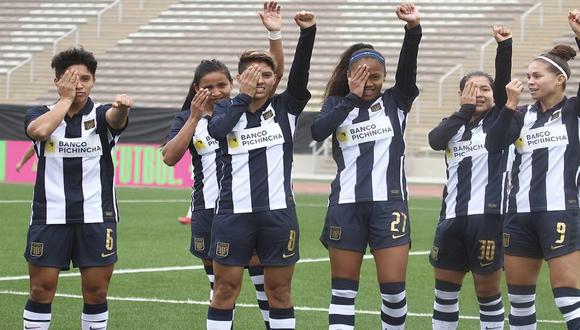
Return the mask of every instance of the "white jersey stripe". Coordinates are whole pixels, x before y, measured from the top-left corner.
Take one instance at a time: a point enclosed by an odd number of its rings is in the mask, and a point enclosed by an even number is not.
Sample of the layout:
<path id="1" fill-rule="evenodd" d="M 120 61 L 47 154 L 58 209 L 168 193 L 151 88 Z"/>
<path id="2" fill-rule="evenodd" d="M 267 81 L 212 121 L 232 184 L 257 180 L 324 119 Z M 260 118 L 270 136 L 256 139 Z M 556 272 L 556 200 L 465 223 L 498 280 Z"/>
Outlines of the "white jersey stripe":
<path id="1" fill-rule="evenodd" d="M 249 161 L 249 154 L 239 154 L 232 157 L 231 165 L 232 167 L 232 187 L 231 191 L 234 213 L 245 213 L 252 212 L 252 203 L 250 183 L 250 169 L 247 165 Z"/>
<path id="2" fill-rule="evenodd" d="M 272 210 L 285 208 L 287 207 L 284 183 L 284 154 L 283 145 L 276 145 L 266 149 L 266 155 L 268 174 L 268 192 L 270 208 Z"/>
<path id="3" fill-rule="evenodd" d="M 388 194 L 386 182 L 387 169 L 389 162 L 390 155 L 389 150 L 390 141 L 385 139 L 383 140 L 376 140 L 373 150 L 374 157 L 373 158 L 372 180 L 372 188 L 373 194 L 376 198 L 380 200 L 384 200 L 388 199 Z"/>
<path id="4" fill-rule="evenodd" d="M 46 221 L 50 224 L 66 224 L 66 214 L 64 205 L 66 205 L 64 185 L 64 181 L 63 158 L 45 158 L 45 173 L 50 172 L 50 174 L 45 174 L 45 184 L 46 206 Z"/>

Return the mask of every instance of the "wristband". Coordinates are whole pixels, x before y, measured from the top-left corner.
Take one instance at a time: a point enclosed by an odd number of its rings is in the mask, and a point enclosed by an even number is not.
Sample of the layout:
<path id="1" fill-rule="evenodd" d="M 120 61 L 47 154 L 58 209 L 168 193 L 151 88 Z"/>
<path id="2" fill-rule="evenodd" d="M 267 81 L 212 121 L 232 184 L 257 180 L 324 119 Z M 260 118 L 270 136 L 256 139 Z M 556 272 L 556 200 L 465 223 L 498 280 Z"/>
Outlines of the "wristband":
<path id="1" fill-rule="evenodd" d="M 278 40 L 282 38 L 281 31 L 268 31 L 268 34 L 269 40 Z"/>

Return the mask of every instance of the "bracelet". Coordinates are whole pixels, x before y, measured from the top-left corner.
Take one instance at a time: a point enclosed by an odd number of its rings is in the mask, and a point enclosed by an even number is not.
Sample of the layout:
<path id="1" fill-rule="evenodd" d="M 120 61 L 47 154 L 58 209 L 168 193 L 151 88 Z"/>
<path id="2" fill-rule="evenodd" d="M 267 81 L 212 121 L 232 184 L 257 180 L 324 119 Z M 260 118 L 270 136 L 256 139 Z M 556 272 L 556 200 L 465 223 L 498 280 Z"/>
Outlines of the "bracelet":
<path id="1" fill-rule="evenodd" d="M 268 34 L 269 40 L 278 40 L 282 38 L 281 31 L 268 31 Z"/>

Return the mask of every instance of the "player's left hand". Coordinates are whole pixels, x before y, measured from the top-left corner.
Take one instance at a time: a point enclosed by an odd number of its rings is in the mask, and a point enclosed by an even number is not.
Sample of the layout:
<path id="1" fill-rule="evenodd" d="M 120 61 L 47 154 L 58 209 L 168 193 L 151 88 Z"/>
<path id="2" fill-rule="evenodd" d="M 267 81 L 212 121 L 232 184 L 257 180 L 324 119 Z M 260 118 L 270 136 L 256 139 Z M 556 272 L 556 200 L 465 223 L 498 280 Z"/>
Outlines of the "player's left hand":
<path id="1" fill-rule="evenodd" d="M 121 94 L 116 96 L 115 100 L 112 104 L 112 107 L 117 108 L 121 110 L 129 110 L 133 105 L 133 101 L 131 97 L 125 94 Z"/>
<path id="2" fill-rule="evenodd" d="M 574 33 L 575 33 L 576 37 L 580 39 L 580 10 L 576 9 L 571 11 L 570 11 L 568 15 L 568 21 L 571 28 Z"/>
<path id="3" fill-rule="evenodd" d="M 395 7 L 395 12 L 398 18 L 408 23 L 406 28 L 412 28 L 420 24 L 420 18 L 421 20 L 420 14 L 418 8 L 414 4 L 410 3 L 403 3 L 400 5 Z"/>
<path id="4" fill-rule="evenodd" d="M 280 31 L 282 26 L 281 8 L 276 1 L 265 1 L 263 5 L 263 9 L 258 13 L 263 24 L 268 31 Z"/>
<path id="5" fill-rule="evenodd" d="M 301 29 L 305 29 L 310 27 L 316 24 L 315 19 L 315 14 L 312 12 L 304 11 L 300 11 L 299 13 L 298 11 L 294 17 L 294 20 L 296 23 Z"/>
<path id="6" fill-rule="evenodd" d="M 512 34 L 511 30 L 507 27 L 502 25 L 494 25 L 492 29 L 493 36 L 498 43 L 508 39 L 512 38 Z"/>

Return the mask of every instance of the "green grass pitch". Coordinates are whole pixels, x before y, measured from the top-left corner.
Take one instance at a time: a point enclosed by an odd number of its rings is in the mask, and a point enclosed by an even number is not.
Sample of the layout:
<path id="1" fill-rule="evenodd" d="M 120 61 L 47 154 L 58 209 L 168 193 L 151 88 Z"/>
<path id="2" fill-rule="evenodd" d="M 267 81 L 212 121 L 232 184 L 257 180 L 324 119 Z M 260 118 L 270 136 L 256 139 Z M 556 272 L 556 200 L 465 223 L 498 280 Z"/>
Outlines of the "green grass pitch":
<path id="1" fill-rule="evenodd" d="M 119 188 L 118 195 L 121 220 L 118 227 L 118 248 L 119 258 L 109 291 L 109 329 L 205 329 L 209 286 L 200 262 L 189 253 L 190 228 L 178 223 L 175 218 L 186 213 L 190 191 L 184 190 Z M 298 195 L 296 200 L 301 232 L 300 245 L 301 262 L 296 267 L 292 291 L 298 329 L 327 329 L 327 309 L 330 299 L 330 274 L 326 251 L 318 240 L 326 209 L 326 195 Z M 26 263 L 22 255 L 25 247 L 32 186 L 0 184 L 0 223 L 2 227 L 0 263 L 0 329 L 22 329 L 22 310 L 27 298 L 28 284 Z M 434 282 L 431 268 L 426 254 L 430 249 L 439 210 L 440 200 L 436 198 L 411 198 L 410 213 L 413 247 L 407 274 L 407 288 L 409 315 L 407 319 L 407 329 L 430 329 Z M 79 329 L 82 306 L 78 269 L 62 273 L 52 309 L 52 329 Z M 366 259 L 363 263 L 359 293 L 356 300 L 356 328 L 361 329 L 380 329 L 380 298 L 373 259 Z M 537 291 L 538 329 L 565 329 L 561 315 L 554 305 L 547 272 L 544 264 Z M 238 300 L 234 325 L 234 329 L 263 329 L 263 324 L 249 277 L 245 276 L 242 292 Z M 478 310 L 471 277 L 467 275 L 460 299 L 460 329 L 479 329 Z M 504 285 L 504 304 L 508 310 L 507 292 Z"/>

